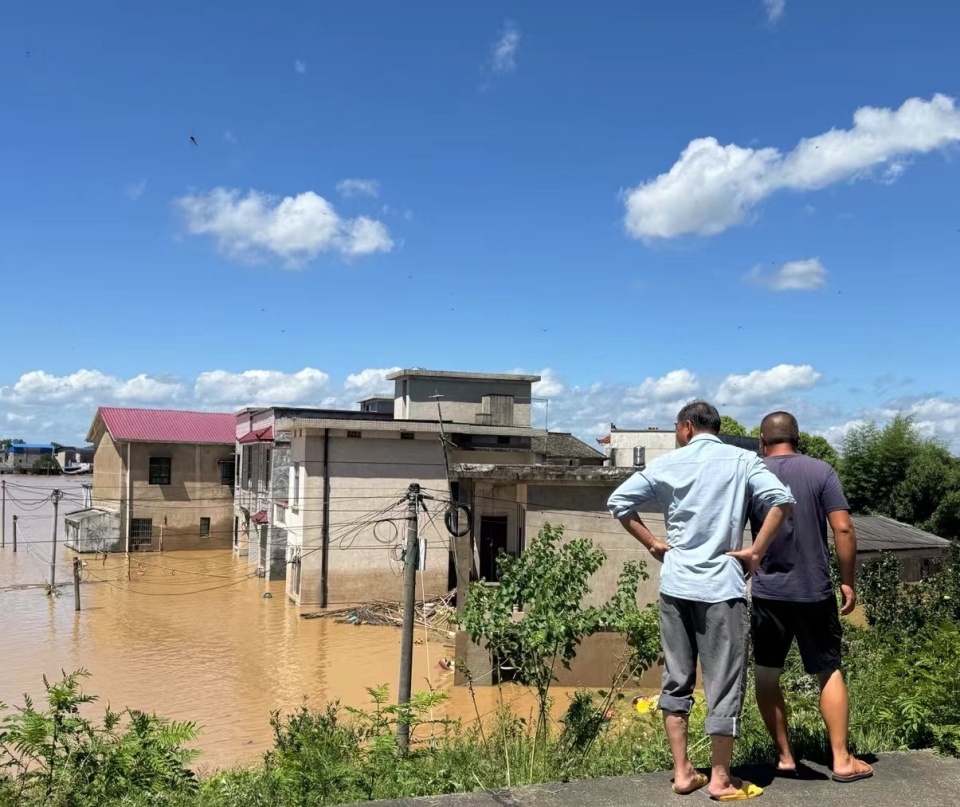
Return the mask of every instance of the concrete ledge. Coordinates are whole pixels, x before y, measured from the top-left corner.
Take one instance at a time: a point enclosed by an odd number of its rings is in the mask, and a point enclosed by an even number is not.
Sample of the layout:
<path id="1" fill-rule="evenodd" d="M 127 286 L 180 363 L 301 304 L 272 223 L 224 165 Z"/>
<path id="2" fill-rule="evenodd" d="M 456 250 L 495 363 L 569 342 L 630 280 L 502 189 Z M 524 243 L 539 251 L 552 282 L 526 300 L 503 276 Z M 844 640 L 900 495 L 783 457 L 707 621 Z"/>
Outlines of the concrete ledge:
<path id="1" fill-rule="evenodd" d="M 873 763 L 876 773 L 872 779 L 848 785 L 833 783 L 826 768 L 811 765 L 808 773 L 797 779 L 772 778 L 772 767 L 759 766 L 735 771 L 740 775 L 764 787 L 766 791 L 757 804 L 784 807 L 899 807 L 910 804 L 918 807 L 953 807 L 960 802 L 960 760 L 939 757 L 927 752 L 882 755 Z M 667 772 L 645 775 L 558 784 L 550 784 L 513 790 L 382 802 L 375 802 L 381 807 L 586 807 L 658 807 L 662 805 L 709 804 L 705 790 L 691 797 L 681 797 L 670 793 L 670 776 Z"/>

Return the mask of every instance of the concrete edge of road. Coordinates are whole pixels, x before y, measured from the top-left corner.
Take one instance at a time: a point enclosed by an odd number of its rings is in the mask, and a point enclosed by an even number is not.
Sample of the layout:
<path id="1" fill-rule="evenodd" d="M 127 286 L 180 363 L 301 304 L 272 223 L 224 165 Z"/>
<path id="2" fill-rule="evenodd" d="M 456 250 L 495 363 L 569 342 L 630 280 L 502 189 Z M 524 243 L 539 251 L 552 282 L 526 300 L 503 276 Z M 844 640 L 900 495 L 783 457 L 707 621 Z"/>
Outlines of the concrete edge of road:
<path id="1" fill-rule="evenodd" d="M 931 752 L 908 752 L 863 757 L 874 765 L 876 773 L 872 779 L 851 784 L 839 784 L 831 781 L 829 769 L 811 763 L 795 778 L 775 778 L 772 766 L 753 766 L 737 769 L 737 774 L 764 787 L 765 791 L 759 803 L 789 807 L 901 807 L 906 804 L 921 807 L 953 807 L 960 802 L 960 760 L 938 756 Z M 686 797 L 676 796 L 670 792 L 670 773 L 649 774 L 533 786 L 508 790 L 375 802 L 378 807 L 583 807 L 657 807 L 661 805 L 711 803 L 705 790 Z"/>

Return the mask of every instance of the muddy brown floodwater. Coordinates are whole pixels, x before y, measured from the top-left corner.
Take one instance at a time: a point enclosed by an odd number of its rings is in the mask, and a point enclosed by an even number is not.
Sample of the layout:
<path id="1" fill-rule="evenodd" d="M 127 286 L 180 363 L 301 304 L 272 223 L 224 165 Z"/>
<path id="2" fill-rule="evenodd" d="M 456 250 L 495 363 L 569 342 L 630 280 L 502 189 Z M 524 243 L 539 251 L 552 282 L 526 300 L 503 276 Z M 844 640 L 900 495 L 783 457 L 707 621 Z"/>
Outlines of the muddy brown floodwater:
<path id="1" fill-rule="evenodd" d="M 267 583 L 250 575 L 251 567 L 229 551 L 156 553 L 134 556 L 129 581 L 124 556 L 97 560 L 85 555 L 81 613 L 75 613 L 71 569 L 73 553 L 60 547 L 55 571 L 60 595 L 48 598 L 43 586 L 49 579 L 53 516 L 50 494 L 55 487 L 65 492 L 58 535 L 63 536 L 62 515 L 82 507 L 81 478 L 37 478 L 8 476 L 6 547 L 0 551 L 0 619 L 3 653 L 0 665 L 0 703 L 21 704 L 23 694 L 42 695 L 42 674 L 52 678 L 82 667 L 92 673 L 85 689 L 116 709 L 130 707 L 181 720 L 193 720 L 202 727 L 200 768 L 217 768 L 251 761 L 271 746 L 270 713 L 295 709 L 305 698 L 315 709 L 331 699 L 355 707 L 369 704 L 366 688 L 386 683 L 396 693 L 400 634 L 398 629 L 341 624 L 325 619 L 306 620 L 285 600 L 283 582 Z M 415 647 L 414 689 L 447 689 L 451 699 L 437 712 L 468 721 L 497 710 L 497 689 L 480 687 L 476 709 L 467 689 L 452 687 L 452 674 L 437 667 L 440 659 L 453 657 L 452 640 L 434 634 Z M 518 710 L 529 710 L 534 702 L 525 689 L 510 688 L 503 697 Z M 19 515 L 19 552 L 12 553 L 11 515 Z M 418 628 L 418 641 L 428 638 Z M 567 700 L 560 691 L 558 707 Z"/>

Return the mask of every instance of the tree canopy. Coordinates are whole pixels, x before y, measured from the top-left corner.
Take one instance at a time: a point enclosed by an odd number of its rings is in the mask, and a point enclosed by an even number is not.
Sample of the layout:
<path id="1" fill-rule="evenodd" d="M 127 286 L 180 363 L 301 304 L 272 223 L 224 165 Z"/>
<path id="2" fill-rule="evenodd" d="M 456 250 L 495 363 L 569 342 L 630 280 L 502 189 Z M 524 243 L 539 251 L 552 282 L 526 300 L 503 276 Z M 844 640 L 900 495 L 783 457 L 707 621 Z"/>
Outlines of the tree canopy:
<path id="1" fill-rule="evenodd" d="M 747 436 L 747 431 L 744 425 L 729 415 L 721 415 L 721 433 L 730 435 L 741 436 Z"/>
<path id="2" fill-rule="evenodd" d="M 840 471 L 845 493 L 854 512 L 882 515 L 917 526 L 946 538 L 960 538 L 960 459 L 954 457 L 942 443 L 934 439 L 923 437 L 911 418 L 899 415 L 881 429 L 873 422 L 856 427 L 848 433 L 843 443 Z"/>

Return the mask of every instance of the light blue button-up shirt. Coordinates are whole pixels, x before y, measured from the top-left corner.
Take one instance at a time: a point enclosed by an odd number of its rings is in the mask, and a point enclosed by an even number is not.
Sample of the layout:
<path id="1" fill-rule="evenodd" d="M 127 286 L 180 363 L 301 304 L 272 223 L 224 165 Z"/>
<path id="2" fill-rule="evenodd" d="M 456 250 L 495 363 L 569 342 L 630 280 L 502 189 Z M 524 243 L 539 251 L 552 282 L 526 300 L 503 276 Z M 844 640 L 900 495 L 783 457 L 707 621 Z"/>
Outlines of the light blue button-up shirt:
<path id="1" fill-rule="evenodd" d="M 753 498 L 771 506 L 795 503 L 791 493 L 766 466 L 757 454 L 725 444 L 711 434 L 697 434 L 688 445 L 662 456 L 624 482 L 608 499 L 608 508 L 617 519 L 649 509 L 655 503 L 663 513 L 670 550 L 665 555 L 660 577 L 660 592 L 674 597 L 710 603 L 746 597 L 746 583 L 743 566 L 725 553 L 741 549 L 749 504 Z"/>

